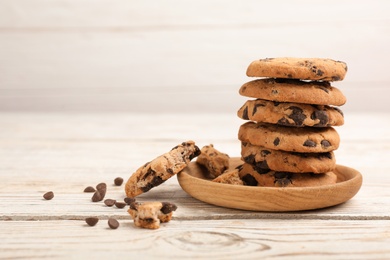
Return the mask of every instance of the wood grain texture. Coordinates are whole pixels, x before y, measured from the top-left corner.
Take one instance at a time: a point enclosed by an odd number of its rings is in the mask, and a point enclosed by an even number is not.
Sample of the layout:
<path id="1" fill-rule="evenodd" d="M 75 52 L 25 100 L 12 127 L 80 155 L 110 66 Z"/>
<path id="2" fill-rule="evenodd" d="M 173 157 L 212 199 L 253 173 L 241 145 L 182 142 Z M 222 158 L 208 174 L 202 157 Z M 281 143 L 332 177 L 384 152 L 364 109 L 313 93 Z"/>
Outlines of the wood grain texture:
<path id="1" fill-rule="evenodd" d="M 161 226 L 158 230 L 145 230 L 134 227 L 132 221 L 126 220 L 120 220 L 120 227 L 116 230 L 109 230 L 106 220 L 100 220 L 95 227 L 88 227 L 84 221 L 16 221 L 0 222 L 0 227 L 3 241 L 0 245 L 0 256 L 5 259 L 68 259 L 93 258 L 97 259 L 142 257 L 144 259 L 180 259 L 187 258 L 208 259 L 212 258 L 223 259 L 363 259 L 387 259 L 390 255 L 390 228 L 389 221 L 375 221 L 375 225 L 367 221 L 307 220 L 280 220 L 266 219 L 236 220 L 179 221 L 174 220 Z"/>
<path id="2" fill-rule="evenodd" d="M 0 5 L 0 111 L 101 111 L 152 112 L 158 107 L 160 111 L 177 112 L 178 106 L 183 113 L 210 112 L 235 112 L 233 107 L 239 107 L 244 101 L 237 93 L 240 86 L 249 80 L 245 75 L 246 68 L 253 59 L 284 56 L 309 57 L 326 57 L 342 60 L 348 63 L 349 70 L 345 81 L 337 84 L 349 99 L 345 109 L 349 111 L 390 111 L 386 96 L 376 93 L 388 93 L 389 77 L 387 70 L 387 61 L 390 57 L 386 50 L 390 43 L 388 35 L 389 21 L 389 2 L 384 0 L 371 1 L 366 3 L 353 1 L 330 1 L 320 4 L 307 1 L 289 1 L 263 2 L 251 0 L 239 4 L 233 1 L 197 1 L 193 3 L 174 0 L 167 0 L 152 4 L 141 1 L 74 1 L 57 0 L 53 1 L 3 0 Z"/>
<path id="3" fill-rule="evenodd" d="M 0 113 L 0 234 L 2 238 L 0 245 L 0 259 L 61 259 L 93 257 L 100 258 L 106 257 L 123 258 L 142 254 L 145 258 L 205 258 L 232 259 L 242 256 L 246 258 L 307 259 L 317 258 L 328 259 L 385 259 L 390 257 L 388 246 L 390 230 L 389 199 L 390 194 L 389 167 L 387 161 L 390 149 L 390 118 L 389 114 L 345 114 L 346 124 L 337 128 L 341 138 L 341 146 L 336 152 L 337 163 L 358 169 L 363 174 L 363 187 L 353 199 L 336 207 L 300 212 L 277 213 L 236 210 L 214 206 L 194 199 L 181 189 L 175 177 L 139 197 L 138 201 L 160 200 L 174 202 L 178 207 L 171 221 L 155 231 L 136 229 L 125 209 L 110 208 L 101 203 L 91 203 L 92 193 L 83 193 L 84 187 L 104 182 L 108 185 L 106 198 L 121 200 L 125 195 L 122 187 L 113 186 L 114 179 L 119 176 L 126 180 L 139 166 L 165 152 L 180 142 L 191 139 L 201 146 L 213 143 L 216 148 L 233 156 L 240 155 L 240 144 L 237 139 L 238 126 L 243 122 L 233 114 L 196 114 L 189 116 L 178 114 L 156 114 L 64 113 L 10 113 Z M 116 230 L 109 229 L 106 222 L 109 217 L 116 217 L 122 226 Z M 97 226 L 91 228 L 85 224 L 84 218 L 96 215 L 100 220 Z M 54 198 L 48 202 L 41 196 L 49 190 L 54 191 Z"/>

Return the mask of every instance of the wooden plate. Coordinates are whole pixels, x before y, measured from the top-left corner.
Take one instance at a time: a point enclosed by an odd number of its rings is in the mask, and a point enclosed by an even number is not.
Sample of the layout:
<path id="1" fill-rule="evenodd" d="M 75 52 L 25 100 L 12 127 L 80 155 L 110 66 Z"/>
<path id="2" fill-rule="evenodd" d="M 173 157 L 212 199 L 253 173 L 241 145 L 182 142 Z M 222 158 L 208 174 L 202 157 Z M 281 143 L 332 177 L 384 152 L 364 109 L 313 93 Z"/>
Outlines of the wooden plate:
<path id="1" fill-rule="evenodd" d="M 231 208 L 258 211 L 272 211 L 276 212 L 287 211 L 296 211 L 316 209 L 337 205 L 347 201 L 353 197 L 359 190 L 362 184 L 362 176 L 357 170 L 341 165 L 337 165 L 335 170 L 338 180 L 336 184 L 313 187 L 281 187 L 256 187 L 216 183 L 206 178 L 208 174 L 206 169 L 195 162 L 191 162 L 184 170 L 177 175 L 178 180 L 183 190 L 193 197 L 207 203 L 219 206 Z M 239 158 L 231 158 L 229 167 L 234 168 L 243 162 Z"/>

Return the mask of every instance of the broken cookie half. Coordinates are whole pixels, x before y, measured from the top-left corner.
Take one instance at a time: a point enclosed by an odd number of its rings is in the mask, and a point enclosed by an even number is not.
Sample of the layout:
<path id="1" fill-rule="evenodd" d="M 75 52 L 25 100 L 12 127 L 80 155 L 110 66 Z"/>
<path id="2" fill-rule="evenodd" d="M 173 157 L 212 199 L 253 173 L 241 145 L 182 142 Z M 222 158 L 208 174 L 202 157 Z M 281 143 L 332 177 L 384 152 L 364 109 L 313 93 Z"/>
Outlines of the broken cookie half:
<path id="1" fill-rule="evenodd" d="M 175 204 L 167 202 L 160 202 L 154 201 L 156 202 L 135 202 L 131 203 L 128 212 L 131 216 L 134 221 L 135 226 L 150 229 L 158 229 L 161 223 L 169 222 L 171 220 L 173 212 L 178 208 Z"/>
<path id="2" fill-rule="evenodd" d="M 200 150 L 193 141 L 187 141 L 176 146 L 166 153 L 143 165 L 135 172 L 134 172 L 126 183 L 125 190 L 127 197 L 133 198 L 161 184 L 171 177 L 183 170 L 190 162 L 194 158 L 200 155 Z"/>

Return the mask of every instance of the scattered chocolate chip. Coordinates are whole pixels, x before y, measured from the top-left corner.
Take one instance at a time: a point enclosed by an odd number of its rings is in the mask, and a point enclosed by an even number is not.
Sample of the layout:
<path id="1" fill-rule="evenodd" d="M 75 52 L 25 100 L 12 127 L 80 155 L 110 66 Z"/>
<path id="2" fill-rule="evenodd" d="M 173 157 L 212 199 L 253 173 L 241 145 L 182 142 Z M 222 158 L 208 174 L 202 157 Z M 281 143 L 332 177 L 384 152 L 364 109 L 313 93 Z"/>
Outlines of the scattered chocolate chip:
<path id="1" fill-rule="evenodd" d="M 53 199 L 54 195 L 55 194 L 51 191 L 47 192 L 43 195 L 43 197 L 45 200 L 49 200 Z"/>
<path id="2" fill-rule="evenodd" d="M 90 226 L 94 226 L 98 223 L 99 219 L 96 217 L 89 217 L 85 219 L 85 222 Z"/>
<path id="3" fill-rule="evenodd" d="M 314 141 L 310 140 L 306 140 L 303 145 L 303 146 L 310 147 L 316 147 L 316 143 Z"/>
<path id="4" fill-rule="evenodd" d="M 123 182 L 123 178 L 119 177 L 118 177 L 114 179 L 114 184 L 117 186 L 121 186 Z"/>
<path id="5" fill-rule="evenodd" d="M 171 212 L 176 210 L 177 208 L 177 206 L 175 204 L 167 202 L 162 202 L 162 206 L 161 211 L 163 214 L 167 214 Z"/>
<path id="6" fill-rule="evenodd" d="M 112 218 L 109 218 L 108 221 L 108 226 L 112 229 L 117 229 L 119 227 L 119 223 L 116 219 Z"/>
<path id="7" fill-rule="evenodd" d="M 93 203 L 94 202 L 98 202 L 103 200 L 104 199 L 104 195 L 103 197 L 99 190 L 96 190 L 91 199 Z"/>
<path id="8" fill-rule="evenodd" d="M 128 203 L 122 202 L 115 202 L 115 206 L 118 208 L 124 208 L 127 204 Z"/>
<path id="9" fill-rule="evenodd" d="M 126 197 L 125 199 L 124 197 L 124 202 L 128 205 L 129 205 L 134 202 L 135 202 L 135 199 L 134 198 Z"/>
<path id="10" fill-rule="evenodd" d="M 101 190 L 106 190 L 107 188 L 107 187 L 106 183 L 99 183 L 96 187 L 96 189 L 100 191 Z"/>
<path id="11" fill-rule="evenodd" d="M 95 192 L 96 191 L 95 188 L 91 187 L 93 186 L 89 186 L 85 188 L 84 191 L 85 192 Z"/>
<path id="12" fill-rule="evenodd" d="M 109 207 L 112 207 L 114 204 L 115 206 L 116 200 L 112 199 L 106 199 L 105 201 L 104 199 L 104 204 Z"/>

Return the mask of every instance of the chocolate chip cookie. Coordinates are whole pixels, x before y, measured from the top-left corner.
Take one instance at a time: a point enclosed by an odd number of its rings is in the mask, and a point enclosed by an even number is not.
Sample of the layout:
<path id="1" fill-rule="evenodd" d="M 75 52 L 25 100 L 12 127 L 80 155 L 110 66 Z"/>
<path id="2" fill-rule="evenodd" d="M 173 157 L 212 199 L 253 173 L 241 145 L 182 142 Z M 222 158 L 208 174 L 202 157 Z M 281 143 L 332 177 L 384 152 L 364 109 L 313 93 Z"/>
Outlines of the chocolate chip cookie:
<path id="1" fill-rule="evenodd" d="M 161 184 L 171 177 L 178 173 L 186 167 L 191 160 L 200 154 L 200 150 L 193 141 L 187 141 L 175 147 L 170 151 L 162 155 L 140 167 L 128 180 L 125 186 L 126 196 L 132 198 L 150 190 L 151 189 Z"/>
<path id="2" fill-rule="evenodd" d="M 145 202 L 141 203 L 137 202 L 132 202 L 128 211 L 128 212 L 133 219 L 135 226 L 150 229 L 158 229 L 161 223 L 169 222 L 171 220 L 173 212 L 178 208 L 175 204 L 166 202 Z"/>
<path id="3" fill-rule="evenodd" d="M 255 100 L 249 100 L 238 110 L 237 115 L 242 119 L 281 125 L 298 127 L 307 126 L 318 127 L 339 126 L 344 123 L 344 119 L 342 111 L 338 108 L 324 105 L 313 105 L 297 103 L 276 102 L 259 99 Z"/>
<path id="4" fill-rule="evenodd" d="M 207 168 L 209 175 L 210 173 L 210 177 L 214 178 L 222 174 L 229 166 L 229 156 L 226 154 L 219 151 L 218 151 L 212 144 L 204 146 L 201 150 L 201 154 L 197 157 L 196 161 L 199 165 L 200 164 Z"/>
<path id="5" fill-rule="evenodd" d="M 279 102 L 288 102 L 321 105 L 329 105 L 340 106 L 346 104 L 346 98 L 340 90 L 330 85 L 330 82 L 319 82 L 313 81 L 309 82 L 296 79 L 281 79 L 268 78 L 264 79 L 259 79 L 247 82 L 240 87 L 239 92 L 242 96 L 250 97 Z"/>
<path id="6" fill-rule="evenodd" d="M 340 139 L 338 133 L 331 127 L 318 128 L 310 127 L 292 127 L 282 126 L 264 123 L 257 123 L 249 121 L 239 127 L 238 140 L 271 149 L 294 152 L 311 153 L 320 153 L 329 152 L 337 149 L 339 145 Z"/>
<path id="7" fill-rule="evenodd" d="M 307 187 L 320 186 L 324 185 L 333 184 L 337 182 L 337 175 L 333 172 L 328 172 L 320 174 L 306 173 L 299 173 L 283 172 L 271 171 L 264 174 L 260 174 L 254 169 L 252 165 L 244 163 L 239 170 L 239 176 L 244 181 L 244 185 L 251 186 L 276 187 Z"/>
<path id="8" fill-rule="evenodd" d="M 313 58 L 304 58 L 283 57 L 279 58 L 269 58 L 257 60 L 254 61 L 248 66 L 246 74 L 250 77 L 259 77 L 282 78 L 296 79 L 320 81 L 339 81 L 343 80 L 347 72 L 347 64 L 341 61 L 336 61 L 331 59 Z"/>
<path id="9" fill-rule="evenodd" d="M 302 173 L 322 173 L 334 170 L 336 166 L 336 160 L 333 152 L 317 153 L 301 153 L 280 151 L 253 145 L 252 144 L 243 142 L 241 145 L 241 152 L 242 160 L 247 163 L 252 165 L 257 172 L 261 174 L 272 171 Z"/>

